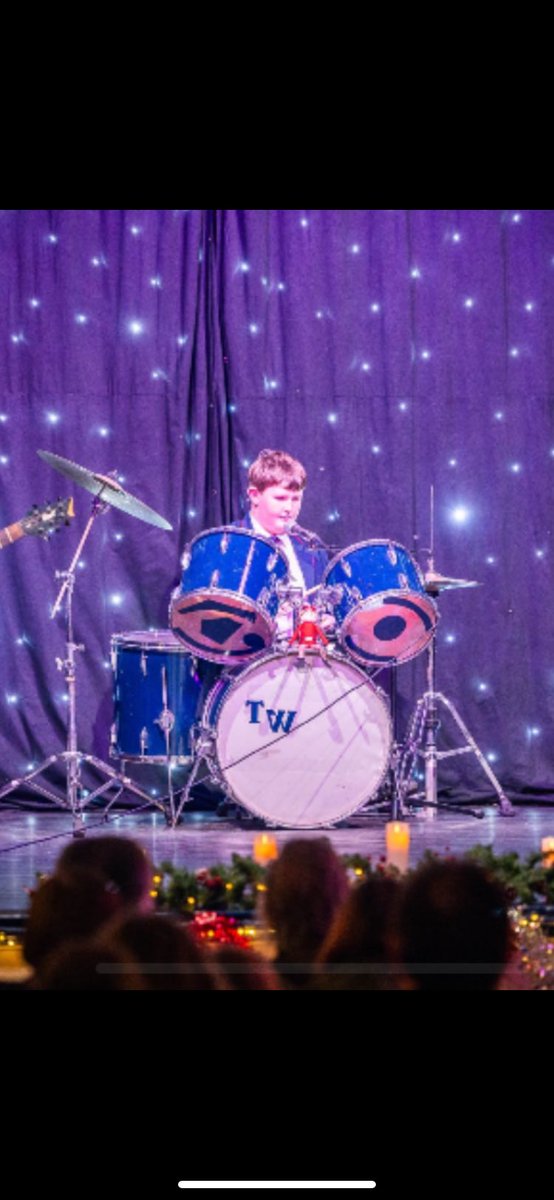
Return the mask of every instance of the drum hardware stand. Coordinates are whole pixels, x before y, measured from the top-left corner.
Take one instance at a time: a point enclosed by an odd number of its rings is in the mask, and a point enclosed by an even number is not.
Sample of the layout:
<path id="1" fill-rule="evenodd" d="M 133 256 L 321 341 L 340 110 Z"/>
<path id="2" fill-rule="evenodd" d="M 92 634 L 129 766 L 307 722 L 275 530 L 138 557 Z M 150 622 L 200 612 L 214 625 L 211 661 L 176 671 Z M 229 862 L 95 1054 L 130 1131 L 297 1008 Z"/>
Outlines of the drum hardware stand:
<path id="1" fill-rule="evenodd" d="M 438 800 L 437 778 L 439 761 L 446 758 L 468 753 L 474 754 L 492 785 L 498 797 L 500 816 L 514 816 L 516 812 L 487 761 L 454 705 L 444 694 L 436 691 L 436 658 L 435 639 L 433 635 L 427 647 L 427 690 L 418 701 L 409 727 L 399 770 L 399 780 L 402 797 L 410 808 L 415 803 L 430 809 L 448 809 L 481 818 L 485 815 L 482 810 Z M 431 485 L 431 545 L 428 561 L 428 570 L 425 576 L 427 593 L 437 598 L 442 590 L 460 587 L 477 586 L 471 581 L 450 579 L 440 575 L 434 569 L 434 489 Z M 447 709 L 463 735 L 466 744 L 452 750 L 442 751 L 437 750 L 437 733 L 441 724 L 438 715 L 439 703 Z M 418 755 L 425 760 L 425 790 L 407 796 L 410 778 Z"/>
<path id="2" fill-rule="evenodd" d="M 402 743 L 398 741 L 397 670 L 397 663 L 391 663 L 390 713 L 393 736 L 387 773 L 378 795 L 375 799 L 369 799 L 357 812 L 369 814 L 373 811 L 386 808 L 390 810 L 389 820 L 394 821 L 401 820 L 406 814 L 404 803 L 406 789 L 402 787 L 400 776 L 400 766 L 402 759 Z M 380 667 L 370 675 L 371 681 L 384 668 Z"/>
<path id="3" fill-rule="evenodd" d="M 114 770 L 106 763 L 93 755 L 82 753 L 77 747 L 76 706 L 77 702 L 76 653 L 85 651 L 84 645 L 75 643 L 73 631 L 72 602 L 76 576 L 76 566 L 87 538 L 98 515 L 108 510 L 109 504 L 100 500 L 103 488 L 92 504 L 92 512 L 73 558 L 67 571 L 56 572 L 56 578 L 64 580 L 51 612 L 51 620 L 55 617 L 67 593 L 66 612 L 67 616 L 66 657 L 55 659 L 58 670 L 63 671 L 69 699 L 68 704 L 67 750 L 49 756 L 36 769 L 11 781 L 0 790 L 0 800 L 17 788 L 26 785 L 36 792 L 45 796 L 58 806 L 69 810 L 73 817 L 73 837 L 85 836 L 85 830 L 83 812 L 85 805 L 106 792 L 113 786 L 119 787 L 112 803 L 125 791 L 131 791 L 151 805 L 156 801 L 136 786 L 130 778 Z M 36 777 L 42 775 L 46 769 L 58 761 L 64 764 L 66 775 L 66 793 L 65 798 L 36 781 Z M 81 767 L 83 763 L 91 766 L 107 777 L 106 781 L 86 795 L 82 783 Z"/>
<path id="4" fill-rule="evenodd" d="M 201 724 L 191 731 L 193 741 L 192 768 L 184 787 L 176 796 L 170 782 L 169 798 L 170 808 L 169 818 L 166 813 L 166 818 L 171 828 L 175 829 L 179 822 L 183 809 L 189 800 L 192 789 L 197 782 L 203 782 L 196 779 L 202 763 L 207 767 L 208 775 L 203 777 L 204 781 L 207 777 L 224 791 L 226 790 L 217 772 L 214 762 L 214 750 L 215 732 Z"/>

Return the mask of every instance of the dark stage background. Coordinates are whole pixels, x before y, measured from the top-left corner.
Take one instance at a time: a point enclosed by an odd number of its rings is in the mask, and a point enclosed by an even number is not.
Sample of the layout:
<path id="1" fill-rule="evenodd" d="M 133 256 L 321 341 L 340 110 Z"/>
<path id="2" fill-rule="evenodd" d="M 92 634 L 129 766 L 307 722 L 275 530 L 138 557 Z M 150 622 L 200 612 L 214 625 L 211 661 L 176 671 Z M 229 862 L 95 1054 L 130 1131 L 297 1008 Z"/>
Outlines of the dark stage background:
<path id="1" fill-rule="evenodd" d="M 126 488 L 172 521 L 174 532 L 162 532 L 113 509 L 98 519 L 80 564 L 74 606 L 76 640 L 87 644 L 79 660 L 79 746 L 107 758 L 111 709 L 110 637 L 115 632 L 166 626 L 170 592 L 178 580 L 182 546 L 201 529 L 236 519 L 243 511 L 247 466 L 261 447 L 283 447 L 305 463 L 310 478 L 300 522 L 337 546 L 377 537 L 397 539 L 424 560 L 430 532 L 429 491 L 436 492 L 436 566 L 442 573 L 479 580 L 483 587 L 444 595 L 437 639 L 439 685 L 455 703 L 511 796 L 537 795 L 554 788 L 554 745 L 550 733 L 554 699 L 551 512 L 554 465 L 553 404 L 554 213 L 550 210 L 155 210 L 6 210 L 0 216 L 0 277 L 1 283 L 0 526 L 16 521 L 32 505 L 74 490 L 35 455 L 41 447 L 102 473 L 116 467 Z M 91 497 L 75 487 L 76 519 L 48 544 L 28 536 L 2 552 L 0 771 L 3 778 L 19 774 L 64 743 L 67 703 L 54 656 L 64 653 L 64 622 L 48 618 L 57 589 L 53 571 L 66 567 L 88 519 Z M 471 756 L 441 765 L 440 780 L 458 794 L 488 794 L 489 785 Z M 401 734 L 414 697 L 425 688 L 424 655 L 398 669 Z"/>

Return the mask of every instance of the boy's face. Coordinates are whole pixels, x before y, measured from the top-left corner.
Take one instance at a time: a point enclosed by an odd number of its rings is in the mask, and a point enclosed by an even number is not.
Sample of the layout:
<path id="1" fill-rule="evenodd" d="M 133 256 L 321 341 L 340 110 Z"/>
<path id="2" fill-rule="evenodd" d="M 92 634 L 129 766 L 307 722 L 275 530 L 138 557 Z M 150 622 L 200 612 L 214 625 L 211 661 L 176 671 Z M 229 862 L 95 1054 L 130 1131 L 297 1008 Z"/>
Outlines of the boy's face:
<path id="1" fill-rule="evenodd" d="M 280 535 L 287 532 L 289 528 L 296 520 L 301 508 L 303 495 L 302 491 L 281 485 L 272 485 L 261 491 L 254 487 L 248 487 L 248 493 L 251 505 L 251 512 L 267 532 L 271 535 Z"/>

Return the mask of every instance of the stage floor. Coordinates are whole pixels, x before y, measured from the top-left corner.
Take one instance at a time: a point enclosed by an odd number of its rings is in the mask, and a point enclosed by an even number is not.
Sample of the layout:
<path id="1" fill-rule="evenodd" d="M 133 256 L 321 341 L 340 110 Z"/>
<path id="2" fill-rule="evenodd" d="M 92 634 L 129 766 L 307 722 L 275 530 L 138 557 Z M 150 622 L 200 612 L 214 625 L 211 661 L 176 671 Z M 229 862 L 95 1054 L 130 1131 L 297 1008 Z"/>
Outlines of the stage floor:
<path id="1" fill-rule="evenodd" d="M 182 823 L 174 830 L 169 828 L 161 812 L 111 811 L 107 822 L 100 809 L 85 811 L 85 827 L 88 836 L 110 833 L 134 838 L 148 851 L 155 866 L 168 859 L 175 865 L 196 869 L 218 862 L 229 862 L 233 853 L 250 854 L 259 825 L 218 818 L 214 813 L 186 812 Z M 459 854 L 478 843 L 492 846 L 496 854 L 515 851 L 524 856 L 540 849 L 541 837 L 554 835 L 554 806 L 528 804 L 517 808 L 514 817 L 502 817 L 495 805 L 481 805 L 485 817 L 479 820 L 463 812 L 421 810 L 408 816 L 411 837 L 410 865 L 414 865 L 426 850 Z M 67 813 L 53 807 L 35 814 L 16 807 L 0 804 L 0 913 L 23 912 L 29 907 L 27 890 L 35 885 L 37 873 L 51 871 L 62 849 L 72 838 L 72 819 Z M 335 828 L 310 830 L 268 829 L 280 845 L 294 837 L 328 836 L 338 853 L 361 853 L 377 859 L 385 853 L 385 825 L 389 817 L 384 813 L 358 814 Z"/>

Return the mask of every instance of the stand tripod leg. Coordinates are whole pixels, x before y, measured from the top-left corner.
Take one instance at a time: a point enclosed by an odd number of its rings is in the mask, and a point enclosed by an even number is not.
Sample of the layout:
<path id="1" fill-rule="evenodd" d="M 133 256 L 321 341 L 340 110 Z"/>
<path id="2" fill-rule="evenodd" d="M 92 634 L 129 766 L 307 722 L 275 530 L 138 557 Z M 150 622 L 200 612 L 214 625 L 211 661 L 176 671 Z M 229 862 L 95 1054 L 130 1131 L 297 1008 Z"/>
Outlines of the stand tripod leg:
<path id="1" fill-rule="evenodd" d="M 436 696 L 445 705 L 461 731 L 468 746 L 452 753 L 459 753 L 468 750 L 474 753 L 483 770 L 489 779 L 499 799 L 499 809 L 502 816 L 514 816 L 516 811 L 502 789 L 493 771 L 455 707 L 447 697 L 440 693 Z"/>
<path id="2" fill-rule="evenodd" d="M 203 755 L 199 754 L 195 759 L 190 774 L 184 787 L 178 795 L 179 799 L 175 807 L 175 801 L 172 793 L 170 802 L 171 808 L 171 818 L 170 822 L 172 829 L 176 828 L 181 816 L 182 811 L 190 797 L 190 793 L 195 782 L 198 772 L 203 761 Z"/>

